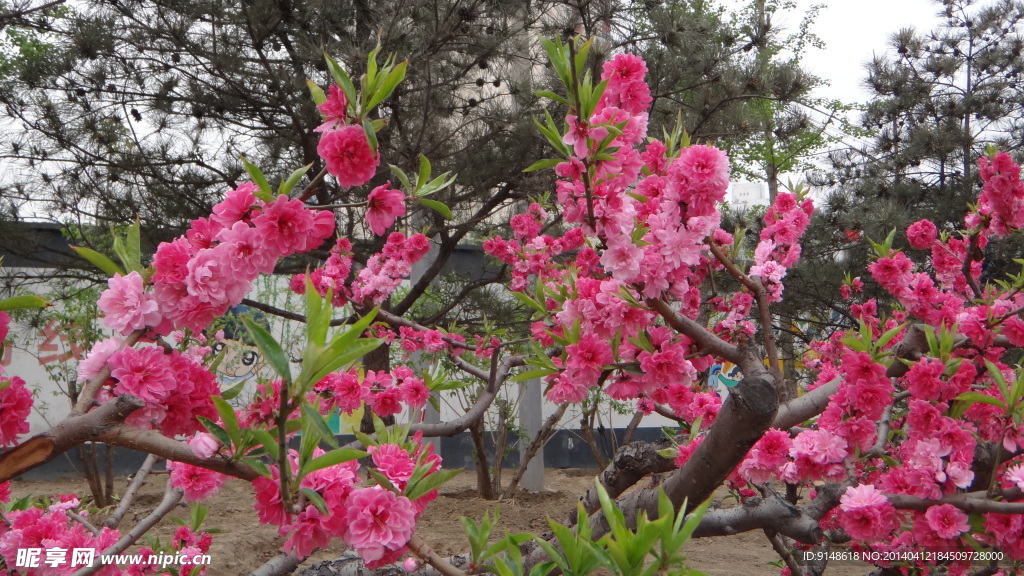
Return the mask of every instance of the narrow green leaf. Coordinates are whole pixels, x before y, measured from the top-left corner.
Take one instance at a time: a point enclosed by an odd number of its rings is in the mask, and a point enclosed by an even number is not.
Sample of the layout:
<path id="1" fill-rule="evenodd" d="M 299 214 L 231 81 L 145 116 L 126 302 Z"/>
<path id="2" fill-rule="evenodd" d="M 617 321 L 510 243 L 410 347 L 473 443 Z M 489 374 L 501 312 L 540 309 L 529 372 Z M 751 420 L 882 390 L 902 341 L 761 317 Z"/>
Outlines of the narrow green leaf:
<path id="1" fill-rule="evenodd" d="M 241 393 L 245 386 L 247 382 L 246 380 L 242 380 L 237 384 L 228 389 L 229 390 L 222 391 L 221 396 L 226 400 L 231 400 L 237 397 Z M 224 356 L 218 356 L 218 359 L 223 359 Z M 216 369 L 211 369 L 211 372 L 216 372 Z"/>
<path id="2" fill-rule="evenodd" d="M 1008 399 L 1010 395 L 1007 383 L 1002 373 L 996 365 L 990 361 L 986 359 L 985 362 L 989 373 L 998 386 L 1000 391 L 1002 394 L 1004 399 Z"/>
<path id="3" fill-rule="evenodd" d="M 307 87 L 315 104 L 318 106 L 324 103 L 328 99 L 323 89 L 318 84 L 307 78 L 306 83 Z M 322 112 L 321 115 L 323 117 Z"/>
<path id="4" fill-rule="evenodd" d="M 555 369 L 539 368 L 541 369 L 529 370 L 524 372 L 516 375 L 508 380 L 512 382 L 515 382 L 545 377 L 558 371 Z"/>
<path id="5" fill-rule="evenodd" d="M 264 448 L 271 457 L 276 461 L 279 457 L 279 448 L 278 441 L 269 431 L 261 429 L 249 429 L 248 431 Z"/>
<path id="6" fill-rule="evenodd" d="M 444 203 L 437 201 L 424 198 L 417 198 L 417 202 L 433 210 L 441 215 L 448 220 L 452 220 L 453 216 L 449 208 Z"/>
<path id="7" fill-rule="evenodd" d="M 395 88 L 404 80 L 408 61 L 403 61 L 389 70 L 385 77 L 379 84 L 374 95 L 369 101 L 367 107 L 367 111 L 372 109 L 385 100 L 393 93 Z"/>
<path id="8" fill-rule="evenodd" d="M 315 471 L 342 463 L 360 459 L 369 455 L 367 452 L 348 448 L 338 448 L 322 455 L 314 459 L 307 463 L 302 472 L 303 476 Z"/>
<path id="9" fill-rule="evenodd" d="M 32 295 L 20 295 L 3 299 L 0 299 L 0 311 L 9 311 L 19 309 L 29 309 L 44 308 L 51 305 L 50 302 L 38 296 Z"/>
<path id="10" fill-rule="evenodd" d="M 211 399 L 214 404 L 217 411 L 232 442 L 225 445 L 229 447 L 233 444 L 237 449 L 241 444 L 241 433 L 237 416 L 233 408 L 223 398 L 216 396 L 212 396 Z"/>
<path id="11" fill-rule="evenodd" d="M 378 143 L 374 126 L 368 119 L 363 119 L 362 126 L 366 135 L 369 146 L 370 146 L 371 154 L 376 157 L 378 148 Z"/>
<path id="12" fill-rule="evenodd" d="M 976 392 L 966 392 L 957 396 L 956 400 L 966 402 L 972 404 L 978 402 L 995 406 L 1005 409 L 1007 407 L 1005 401 L 987 395 Z"/>
<path id="13" fill-rule="evenodd" d="M 421 154 L 419 156 L 420 161 L 417 179 L 416 188 L 417 191 L 423 187 L 429 180 L 431 172 L 431 165 L 428 159 L 425 155 Z"/>
<path id="14" fill-rule="evenodd" d="M 413 486 L 407 486 L 406 493 L 406 497 L 410 500 L 415 500 L 447 482 L 459 474 L 462 470 L 454 469 L 448 469 L 439 471 L 422 479 Z"/>
<path id="15" fill-rule="evenodd" d="M 340 87 L 346 98 L 350 106 L 355 106 L 357 99 L 355 88 L 350 78 L 343 68 L 330 56 L 325 54 L 325 58 L 330 72 L 336 84 Z"/>
<path id="16" fill-rule="evenodd" d="M 308 164 L 290 173 L 289 177 L 280 183 L 278 190 L 278 195 L 289 195 L 294 188 L 298 185 L 302 178 L 312 166 L 312 164 Z"/>
<path id="17" fill-rule="evenodd" d="M 304 402 L 301 408 L 304 418 L 314 425 L 322 438 L 321 439 L 325 441 L 334 448 L 338 446 L 336 438 L 322 415 L 311 405 Z"/>
<path id="18" fill-rule="evenodd" d="M 543 159 L 537 161 L 532 164 L 527 168 L 522 171 L 525 172 L 531 172 L 545 169 L 552 168 L 565 161 L 561 159 Z"/>
<path id="19" fill-rule="evenodd" d="M 560 95 L 550 91 L 542 90 L 532 92 L 536 95 L 543 98 L 546 98 L 557 101 L 567 106 L 569 105 L 568 100 L 564 97 Z"/>
<path id="20" fill-rule="evenodd" d="M 225 446 L 231 446 L 231 439 L 227 431 L 222 427 L 212 420 L 208 418 L 200 416 L 197 416 L 197 418 L 209 432 L 213 435 Z"/>
<path id="21" fill-rule="evenodd" d="M 370 436 L 362 432 L 354 431 L 353 434 L 356 438 L 364 447 L 377 446 L 378 442 L 376 441 Z"/>
<path id="22" fill-rule="evenodd" d="M 317 382 L 329 373 L 345 368 L 365 355 L 379 347 L 383 343 L 383 339 L 361 339 L 358 343 L 345 347 L 343 352 L 336 352 L 334 346 L 330 347 L 327 352 L 318 359 L 318 363 L 310 377 L 311 382 Z"/>
<path id="23" fill-rule="evenodd" d="M 70 246 L 71 249 L 101 270 L 109 276 L 113 276 L 116 274 L 126 275 L 123 269 L 106 256 L 94 250 L 87 247 Z"/>
<path id="24" fill-rule="evenodd" d="M 546 308 L 541 304 L 533 299 L 528 295 L 524 293 L 520 292 L 512 292 L 513 297 L 514 297 L 518 300 L 524 304 L 533 308 L 544 314 L 548 312 Z"/>
<path id="25" fill-rule="evenodd" d="M 405 172 L 401 170 L 398 166 L 394 165 L 389 165 L 390 170 L 401 183 L 403 186 L 404 190 L 410 193 L 413 191 L 413 188 L 408 177 Z"/>
<path id="26" fill-rule="evenodd" d="M 367 471 L 372 478 L 383 488 L 397 494 L 401 494 L 399 490 L 391 483 L 391 481 L 384 476 L 380 472 L 373 468 L 366 468 Z"/>
<path id="27" fill-rule="evenodd" d="M 321 297 L 308 274 L 305 276 L 305 311 L 306 321 L 307 343 L 319 347 L 326 346 L 327 333 L 330 325 L 330 304 Z"/>
<path id="28" fill-rule="evenodd" d="M 242 321 L 257 347 L 258 347 L 274 371 L 288 384 L 292 382 L 288 358 L 286 353 L 280 345 L 270 334 L 266 329 L 255 323 L 250 317 L 243 317 Z"/>
<path id="29" fill-rule="evenodd" d="M 319 511 L 324 515 L 328 515 L 329 511 L 326 502 L 320 494 L 308 487 L 301 487 L 300 491 L 310 502 L 314 504 Z"/>
<path id="30" fill-rule="evenodd" d="M 131 263 L 130 268 L 141 273 L 144 269 L 141 263 L 141 226 L 139 218 L 137 216 L 135 221 L 128 229 L 125 241 L 125 248 Z"/>
<path id="31" fill-rule="evenodd" d="M 273 192 L 266 178 L 260 169 L 251 163 L 242 155 L 241 159 L 245 168 L 253 182 L 257 185 L 258 189 L 256 195 L 265 202 L 272 202 L 274 198 Z"/>

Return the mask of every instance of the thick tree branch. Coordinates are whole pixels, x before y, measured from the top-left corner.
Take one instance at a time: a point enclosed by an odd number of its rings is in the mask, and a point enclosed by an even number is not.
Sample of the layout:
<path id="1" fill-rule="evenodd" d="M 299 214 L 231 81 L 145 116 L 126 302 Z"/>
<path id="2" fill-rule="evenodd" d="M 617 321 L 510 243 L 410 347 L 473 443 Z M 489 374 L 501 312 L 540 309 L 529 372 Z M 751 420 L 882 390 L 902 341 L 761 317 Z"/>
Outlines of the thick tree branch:
<path id="1" fill-rule="evenodd" d="M 13 448 L 0 454 L 0 483 L 9 480 L 54 459 L 72 448 L 85 442 L 103 440 L 103 436 L 116 426 L 121 425 L 127 416 L 144 406 L 144 402 L 136 397 L 125 395 L 105 404 L 81 416 L 70 416 L 49 430 L 33 437 Z"/>
<path id="2" fill-rule="evenodd" d="M 648 299 L 647 304 L 651 309 L 659 313 L 672 328 L 694 340 L 701 348 L 705 352 L 722 358 L 738 365 L 742 364 L 742 357 L 739 348 L 721 339 L 693 320 L 678 313 L 664 300 L 656 299 Z"/>

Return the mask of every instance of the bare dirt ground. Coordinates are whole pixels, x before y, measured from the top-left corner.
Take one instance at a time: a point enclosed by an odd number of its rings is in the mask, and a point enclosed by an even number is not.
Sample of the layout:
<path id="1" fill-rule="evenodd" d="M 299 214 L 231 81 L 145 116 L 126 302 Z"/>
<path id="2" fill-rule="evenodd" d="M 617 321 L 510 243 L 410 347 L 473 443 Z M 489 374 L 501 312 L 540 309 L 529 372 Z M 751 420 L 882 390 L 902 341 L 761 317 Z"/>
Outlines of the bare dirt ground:
<path id="1" fill-rule="evenodd" d="M 579 496 L 592 485 L 595 470 L 563 470 L 547 469 L 545 481 L 548 490 L 538 493 L 521 493 L 511 500 L 489 501 L 477 499 L 473 472 L 464 472 L 441 488 L 439 498 L 429 506 L 418 524 L 417 532 L 441 554 L 448 555 L 467 551 L 468 545 L 458 518 L 464 515 L 479 522 L 485 511 L 500 507 L 500 520 L 495 533 L 543 532 L 548 530 L 547 516 L 563 521 L 573 511 Z M 243 576 L 276 555 L 283 540 L 272 527 L 259 524 L 252 506 L 254 495 L 247 483 L 230 480 L 218 494 L 207 502 L 210 508 L 204 527 L 224 531 L 214 535 L 211 557 L 212 565 L 207 574 L 214 576 Z M 714 576 L 778 576 L 779 568 L 770 564 L 779 560 L 761 532 L 753 532 L 735 536 L 694 540 L 687 547 L 688 566 Z M 64 493 L 88 494 L 88 488 L 83 481 L 64 480 L 45 482 L 12 482 L 12 491 L 17 499 L 29 494 L 48 495 Z M 126 531 L 138 520 L 144 517 L 161 501 L 166 475 L 155 475 L 148 479 L 133 510 L 122 523 L 121 530 Z M 338 557 L 345 548 L 340 540 L 335 540 L 331 548 L 316 552 L 303 566 Z M 847 566 L 829 567 L 827 576 L 861 576 L 871 571 L 867 565 L 861 567 Z M 178 526 L 166 519 L 154 533 L 166 539 Z M 176 516 L 188 519 L 188 509 L 183 506 Z M 118 479 L 118 489 L 122 491 L 127 485 L 127 479 Z"/>

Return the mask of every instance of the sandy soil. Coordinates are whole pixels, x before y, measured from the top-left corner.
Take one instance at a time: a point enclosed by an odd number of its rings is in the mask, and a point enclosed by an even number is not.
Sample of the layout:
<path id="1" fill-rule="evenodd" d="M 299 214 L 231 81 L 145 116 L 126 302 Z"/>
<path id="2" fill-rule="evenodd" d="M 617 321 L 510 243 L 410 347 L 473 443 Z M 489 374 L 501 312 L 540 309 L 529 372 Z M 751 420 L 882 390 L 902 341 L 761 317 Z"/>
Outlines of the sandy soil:
<path id="1" fill-rule="evenodd" d="M 485 511 L 500 507 L 500 521 L 496 532 L 548 531 L 547 515 L 562 521 L 572 512 L 579 497 L 593 482 L 594 470 L 548 470 L 546 476 L 547 491 L 539 493 L 520 493 L 514 499 L 497 502 L 477 499 L 473 472 L 464 472 L 441 488 L 439 499 L 431 504 L 419 522 L 417 532 L 440 553 L 448 555 L 466 551 L 468 547 L 458 518 L 465 515 L 479 522 Z M 229 481 L 217 495 L 209 501 L 210 511 L 204 526 L 209 529 L 219 529 L 224 532 L 215 535 L 211 552 L 212 565 L 207 574 L 218 576 L 244 576 L 275 555 L 283 540 L 272 527 L 260 525 L 252 508 L 253 493 L 245 482 Z M 712 576 L 777 576 L 780 570 L 769 563 L 779 561 L 763 534 L 756 532 L 729 537 L 701 539 L 691 542 L 687 550 L 689 567 L 703 571 Z M 47 495 L 73 492 L 82 496 L 89 492 L 84 482 L 65 480 L 49 482 L 14 482 L 11 489 L 16 498 L 30 494 Z M 124 531 L 158 504 L 162 496 L 166 476 L 152 476 L 142 490 L 137 505 L 121 525 Z M 331 548 L 316 552 L 303 566 L 338 557 L 344 548 L 339 539 Z M 862 576 L 870 571 L 869 567 L 838 566 L 827 569 L 828 576 Z M 177 526 L 166 520 L 155 532 L 160 537 L 168 537 Z M 188 511 L 184 506 L 176 516 L 187 519 Z M 127 479 L 118 479 L 120 491 L 127 485 Z"/>

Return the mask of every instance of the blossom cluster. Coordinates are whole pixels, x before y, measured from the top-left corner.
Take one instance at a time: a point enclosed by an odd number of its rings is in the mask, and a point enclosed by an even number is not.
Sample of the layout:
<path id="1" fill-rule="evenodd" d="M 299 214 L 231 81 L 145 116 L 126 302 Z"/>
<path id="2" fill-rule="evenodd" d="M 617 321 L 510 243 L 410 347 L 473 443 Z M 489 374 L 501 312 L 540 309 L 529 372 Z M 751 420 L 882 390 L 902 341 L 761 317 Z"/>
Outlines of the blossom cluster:
<path id="1" fill-rule="evenodd" d="M 783 288 L 781 281 L 788 271 L 798 260 L 801 252 L 799 241 L 809 224 L 813 208 L 812 200 L 808 198 L 798 202 L 797 195 L 790 193 L 779 193 L 765 216 L 766 225 L 761 231 L 759 243 L 755 251 L 755 263 L 749 272 L 750 276 L 760 278 L 768 294 L 769 302 L 780 302 Z"/>
<path id="2" fill-rule="evenodd" d="M 121 534 L 116 530 L 103 526 L 95 535 L 82 524 L 69 518 L 67 512 L 77 512 L 82 517 L 88 518 L 88 510 L 80 509 L 81 503 L 74 495 L 55 496 L 53 502 L 45 508 L 35 507 L 7 512 L 0 520 L 0 558 L 17 559 L 19 550 L 30 549 L 48 549 L 47 560 L 54 554 L 52 563 L 43 562 L 31 572 L 37 576 L 68 576 L 82 567 L 73 565 L 72 551 L 76 549 L 93 549 L 97 555 L 118 541 Z M 112 565 L 101 568 L 96 574 L 102 576 L 115 576 L 122 573 L 118 566 Z"/>
<path id="3" fill-rule="evenodd" d="M 386 444 L 370 447 L 371 458 L 376 469 L 389 481 L 397 493 L 378 485 L 359 487 L 358 463 L 353 461 L 311 472 L 302 478 L 300 487 L 315 491 L 326 505 L 326 514 L 312 503 L 307 503 L 302 511 L 294 514 L 285 509 L 281 495 L 278 468 L 271 467 L 272 477 L 258 477 L 253 483 L 256 496 L 255 508 L 260 522 L 278 526 L 279 533 L 286 538 L 284 548 L 301 557 L 309 554 L 314 548 L 326 546 L 332 538 L 340 538 L 358 553 L 371 568 L 394 562 L 403 556 L 417 519 L 427 505 L 438 496 L 434 489 L 413 501 L 402 495 L 418 466 L 426 466 L 425 474 L 430 475 L 440 470 L 440 458 L 432 453 L 432 447 L 423 448 L 417 437 L 411 447 L 395 444 Z M 291 457 L 296 465 L 298 456 L 293 450 Z M 313 456 L 324 454 L 318 449 Z"/>
<path id="4" fill-rule="evenodd" d="M 383 417 L 392 416 L 401 412 L 403 403 L 414 410 L 424 407 L 429 398 L 430 391 L 421 379 L 415 376 L 412 370 L 404 366 L 396 366 L 390 373 L 382 371 L 367 371 L 363 376 L 354 368 L 344 372 L 329 374 L 313 387 L 325 400 L 324 406 L 328 409 L 337 409 L 345 413 L 350 414 L 366 403 L 376 415 Z"/>
<path id="5" fill-rule="evenodd" d="M 659 141 L 646 142 L 650 91 L 644 79 L 646 64 L 637 55 L 618 54 L 603 66 L 604 89 L 588 117 L 581 117 L 581 107 L 573 107 L 565 118 L 567 128 L 561 140 L 571 155 L 554 167 L 557 176 L 555 204 L 567 226 L 559 236 L 543 233 L 551 222 L 547 211 L 537 203 L 509 220 L 515 238 L 492 237 L 484 243 L 484 251 L 512 267 L 512 290 L 528 292 L 531 279 L 537 280 L 546 295 L 541 303 L 551 313 L 531 326 L 532 334 L 543 344 L 563 343 L 564 354 L 554 360 L 560 371 L 548 376 L 548 398 L 557 402 L 580 402 L 588 391 L 604 385 L 615 399 L 639 401 L 642 409 L 652 410 L 655 402 L 665 404 L 689 422 L 699 418 L 705 427 L 712 423 L 722 402 L 714 393 L 694 391 L 698 374 L 713 362 L 688 338 L 653 322 L 656 314 L 639 303 L 647 299 L 667 299 L 677 304 L 682 314 L 696 318 L 701 306 L 700 287 L 709 271 L 721 267 L 708 251 L 707 237 L 721 246 L 733 244 L 732 236 L 720 229 L 719 204 L 724 200 L 729 183 L 729 165 L 724 152 L 707 145 L 686 146 L 670 155 L 668 146 Z M 776 209 L 783 226 L 806 226 L 808 203 L 792 215 L 784 204 Z M 785 246 L 777 254 L 790 266 L 800 252 Z M 740 317 L 731 318 L 732 334 L 752 328 Z M 569 265 L 562 264 L 565 253 L 573 253 Z"/>

